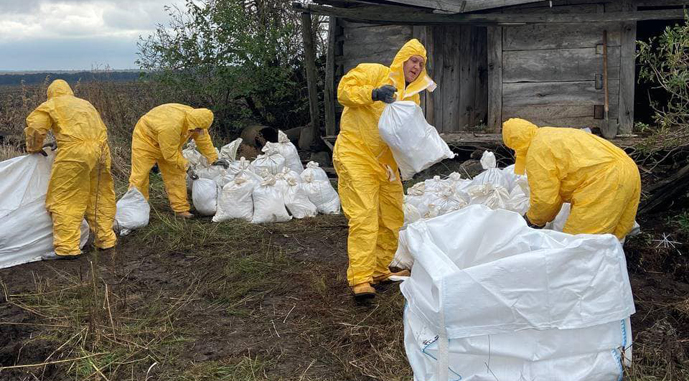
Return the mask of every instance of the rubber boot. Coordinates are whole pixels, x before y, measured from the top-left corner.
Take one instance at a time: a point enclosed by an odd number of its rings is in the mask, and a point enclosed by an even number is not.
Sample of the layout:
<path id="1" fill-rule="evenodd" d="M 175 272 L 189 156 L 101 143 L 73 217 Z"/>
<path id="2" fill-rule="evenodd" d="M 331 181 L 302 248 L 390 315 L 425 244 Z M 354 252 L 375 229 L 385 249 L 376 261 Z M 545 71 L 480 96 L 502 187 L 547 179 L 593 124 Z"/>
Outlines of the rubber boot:
<path id="1" fill-rule="evenodd" d="M 375 297 L 376 291 L 371 285 L 370 283 L 362 283 L 352 287 L 352 291 L 354 295 L 355 300 L 360 301 L 366 300 Z"/>
<path id="2" fill-rule="evenodd" d="M 191 219 L 195 216 L 193 214 L 188 211 L 184 211 L 186 212 L 179 212 L 175 213 L 176 216 L 182 218 L 187 219 Z"/>

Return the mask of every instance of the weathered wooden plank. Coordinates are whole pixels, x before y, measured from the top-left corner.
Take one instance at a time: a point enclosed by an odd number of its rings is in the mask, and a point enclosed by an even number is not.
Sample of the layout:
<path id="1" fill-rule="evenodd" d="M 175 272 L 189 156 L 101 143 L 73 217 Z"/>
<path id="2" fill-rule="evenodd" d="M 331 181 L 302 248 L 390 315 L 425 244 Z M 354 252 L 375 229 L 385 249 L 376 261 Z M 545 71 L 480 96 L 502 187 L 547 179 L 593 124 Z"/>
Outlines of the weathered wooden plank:
<path id="1" fill-rule="evenodd" d="M 620 63 L 620 83 L 619 100 L 620 110 L 618 130 L 618 134 L 631 134 L 633 129 L 634 121 L 635 74 L 635 64 L 636 56 L 635 52 L 636 46 L 636 23 L 622 23 L 622 41 Z M 624 0 L 623 4 L 624 10 L 631 11 L 637 9 L 632 0 Z"/>
<path id="2" fill-rule="evenodd" d="M 426 31 L 427 27 L 423 26 L 414 26 L 412 29 L 412 37 L 418 40 L 425 46 L 427 46 L 427 36 Z M 426 110 L 426 97 L 427 91 L 420 92 L 420 106 L 425 114 Z M 428 50 L 427 55 L 428 57 Z"/>
<path id="3" fill-rule="evenodd" d="M 462 11 L 463 6 L 462 1 L 452 0 L 389 0 L 390 2 L 414 6 L 419 7 L 429 8 L 434 10 L 446 12 L 451 13 L 458 13 Z M 512 0 L 515 1 L 520 1 L 518 0 Z M 527 0 L 521 0 L 524 1 L 529 1 Z"/>
<path id="4" fill-rule="evenodd" d="M 556 105 L 546 104 L 542 105 L 508 106 L 503 108 L 503 119 L 506 120 L 510 118 L 520 118 L 528 120 L 535 124 L 540 126 L 563 127 L 601 127 L 603 120 L 594 118 L 594 105 Z M 618 114 L 618 109 L 617 104 L 610 108 L 610 118 L 616 118 Z"/>
<path id="5" fill-rule="evenodd" d="M 507 83 L 514 82 L 542 82 L 594 80 L 596 75 L 603 73 L 603 56 L 597 53 L 595 46 L 590 48 L 541 50 L 527 51 L 507 51 L 503 53 L 503 81 Z M 608 66 L 608 72 L 611 79 L 619 79 L 619 65 L 620 47 L 608 48 L 609 59 Z"/>
<path id="6" fill-rule="evenodd" d="M 608 29 L 608 43 L 610 47 L 620 46 L 620 42 L 621 36 L 618 24 L 593 24 L 576 27 L 569 25 L 544 24 L 540 25 L 530 25 L 510 27 L 505 28 L 503 46 L 504 51 L 521 50 L 560 49 L 589 48 L 603 43 L 602 42 L 603 30 Z"/>
<path id="7" fill-rule="evenodd" d="M 502 62 L 503 46 L 502 48 L 503 34 L 503 27 L 487 27 L 487 44 L 488 54 L 487 58 L 488 70 L 488 113 L 487 130 L 493 132 L 498 132 L 501 130 L 503 93 Z"/>
<path id="8" fill-rule="evenodd" d="M 487 31 L 485 27 L 472 27 L 473 31 L 476 36 L 476 43 L 472 52 L 472 61 L 476 66 L 474 71 L 476 76 L 475 86 L 473 100 L 474 100 L 472 121 L 470 121 L 469 127 L 474 127 L 478 125 L 484 125 L 487 121 L 488 99 L 487 66 Z"/>
<path id="9" fill-rule="evenodd" d="M 510 9 L 509 12 L 516 14 L 577 14 L 596 13 L 597 4 L 589 4 L 561 5 L 555 2 L 553 7 L 548 6 L 540 7 Z"/>
<path id="10" fill-rule="evenodd" d="M 384 6 L 345 8 L 322 6 L 313 3 L 307 4 L 296 3 L 292 6 L 299 11 L 303 11 L 326 15 L 339 17 L 371 23 L 388 23 L 422 25 L 471 23 L 487 25 L 496 24 L 503 24 L 512 25 L 516 23 L 530 24 L 535 23 L 547 23 L 572 24 L 652 20 L 683 19 L 684 15 L 683 11 L 678 9 L 629 12 L 573 14 L 550 14 L 526 13 L 522 14 L 494 13 L 452 14 L 438 14 L 414 10 L 394 11 Z"/>
<path id="11" fill-rule="evenodd" d="M 469 100 L 469 96 L 464 93 L 472 91 L 464 83 L 468 70 L 471 46 L 469 41 L 470 35 L 468 26 L 453 25 L 444 27 L 446 40 L 443 46 L 443 62 L 444 80 L 442 93 L 443 97 L 443 123 L 441 131 L 446 132 L 456 131 L 466 124 L 467 120 L 462 108 L 466 107 L 464 103 Z"/>
<path id="12" fill-rule="evenodd" d="M 426 33 L 426 41 L 425 46 L 427 50 L 427 72 L 432 79 L 437 83 L 437 79 L 434 74 L 436 71 L 436 62 L 435 57 L 436 47 L 434 39 L 434 28 L 430 26 L 425 27 Z M 426 106 L 425 113 L 427 121 L 430 125 L 435 125 L 435 105 L 433 93 L 426 93 L 425 100 L 426 98 Z M 441 91 L 436 88 L 435 92 Z"/>
<path id="13" fill-rule="evenodd" d="M 472 33 L 472 27 L 467 25 L 458 27 L 461 31 L 461 38 L 459 42 L 458 56 L 459 62 L 459 81 L 458 86 L 459 102 L 458 107 L 459 111 L 458 116 L 453 122 L 450 131 L 467 130 L 471 123 L 474 102 L 475 78 L 473 70 L 472 55 L 473 45 L 475 42 Z"/>
<path id="14" fill-rule="evenodd" d="M 579 81 L 577 82 L 555 82 L 533 83 L 505 83 L 503 86 L 503 108 L 509 107 L 533 105 L 545 104 L 558 105 L 571 105 L 575 104 L 588 105 L 600 105 L 604 103 L 604 90 L 595 88 L 595 81 Z M 611 80 L 609 84 L 609 89 L 612 99 L 616 99 L 619 92 L 619 80 Z"/>
<path id="15" fill-rule="evenodd" d="M 434 54 L 433 58 L 435 62 L 432 76 L 439 85 L 437 89 L 432 94 L 434 109 L 434 125 L 441 133 L 445 122 L 444 119 L 444 97 L 445 77 L 446 73 L 444 61 L 445 57 L 444 52 L 444 45 L 446 42 L 446 31 L 445 27 L 435 26 L 437 27 L 433 27 L 433 34 Z"/>
<path id="16" fill-rule="evenodd" d="M 307 81 L 309 100 L 309 107 L 311 119 L 311 123 L 309 139 L 302 145 L 300 140 L 300 146 L 304 147 L 312 145 L 320 134 L 320 119 L 318 101 L 317 80 L 318 82 L 317 72 L 315 64 L 315 55 L 314 34 L 312 28 L 312 21 L 311 14 L 307 13 L 301 13 L 302 32 L 302 36 L 304 43 L 304 47 L 305 55 L 304 60 L 307 77 Z"/>
<path id="17" fill-rule="evenodd" d="M 409 37 L 412 35 L 413 27 L 408 25 L 378 25 L 367 28 L 345 28 L 342 37 L 345 41 L 350 40 L 355 40 L 359 41 L 372 42 L 390 39 L 391 38 L 396 40 L 403 36 Z"/>
<path id="18" fill-rule="evenodd" d="M 335 69 L 335 52 L 337 21 L 336 17 L 330 17 L 329 22 L 329 28 L 328 43 L 326 55 L 326 68 L 324 84 L 325 127 L 326 131 L 326 135 L 333 135 L 337 133 L 337 125 L 335 109 Z"/>
<path id="19" fill-rule="evenodd" d="M 490 9 L 519 5 L 523 4 L 539 2 L 541 0 L 467 0 L 462 2 L 465 4 L 461 11 L 462 12 L 474 12 L 474 11 Z"/>

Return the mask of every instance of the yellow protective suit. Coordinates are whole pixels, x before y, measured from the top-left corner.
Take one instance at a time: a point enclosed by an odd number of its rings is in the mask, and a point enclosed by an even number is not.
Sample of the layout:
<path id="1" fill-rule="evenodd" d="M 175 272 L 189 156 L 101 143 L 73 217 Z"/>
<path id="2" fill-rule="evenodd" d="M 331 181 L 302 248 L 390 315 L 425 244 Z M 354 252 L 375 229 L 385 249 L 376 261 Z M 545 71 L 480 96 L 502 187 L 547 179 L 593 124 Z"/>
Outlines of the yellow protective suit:
<path id="1" fill-rule="evenodd" d="M 545 127 L 539 128 L 526 120 L 510 119 L 503 124 L 503 142 L 516 152 L 515 172 L 519 174 L 526 172 L 530 189 L 530 208 L 526 215 L 532 223 L 539 226 L 553 220 L 559 212 L 563 202 L 571 202 L 571 212 L 563 231 L 572 234 L 598 234 L 611 233 L 622 239 L 630 232 L 633 226 L 640 199 L 641 182 L 638 168 L 633 160 L 622 150 L 607 140 L 578 129 Z"/>
<path id="2" fill-rule="evenodd" d="M 426 89 L 433 90 L 436 84 L 427 76 L 425 67 L 414 82 L 406 86 L 403 71 L 404 62 L 414 55 L 422 56 L 426 62 L 426 50 L 418 40 L 414 39 L 405 44 L 397 54 L 390 68 L 377 64 L 361 64 L 344 75 L 338 87 L 338 100 L 344 107 L 339 134 L 334 148 L 334 165 L 338 175 L 338 188 L 343 210 L 349 222 L 348 252 L 349 264 L 347 275 L 350 286 L 366 283 L 390 273 L 389 265 L 397 248 L 399 230 L 404 222 L 403 203 L 403 190 L 397 165 L 388 146 L 381 140 L 378 129 L 378 121 L 385 106 L 383 102 L 372 101 L 372 90 L 385 85 L 393 85 L 398 89 L 397 100 L 409 100 L 419 103 L 419 93 Z"/>
<path id="3" fill-rule="evenodd" d="M 200 152 L 205 156 L 210 164 L 219 159 L 207 130 L 213 122 L 213 113 L 207 109 L 195 109 L 189 106 L 174 103 L 157 106 L 144 115 L 137 123 L 134 130 L 132 142 L 130 186 L 135 186 L 148 200 L 149 194 L 149 172 L 157 162 L 161 172 L 171 207 L 177 213 L 188 212 L 190 207 L 187 197 L 186 179 L 187 161 L 182 154 L 182 148 L 189 138 L 194 139 Z M 203 128 L 205 133 L 190 133 L 195 128 Z"/>
<path id="4" fill-rule="evenodd" d="M 48 100 L 39 106 L 27 117 L 25 133 L 27 150 L 32 153 L 40 152 L 46 135 L 51 129 L 55 137 L 58 148 L 51 172 L 51 176 L 45 205 L 53 220 L 54 246 L 56 255 L 80 255 L 80 225 L 85 216 L 94 235 L 96 247 L 103 249 L 114 247 L 116 243 L 116 237 L 112 229 L 116 210 L 116 202 L 111 171 L 111 158 L 107 138 L 107 130 L 97 110 L 88 101 L 75 97 L 69 85 L 64 80 L 54 80 L 48 88 L 47 92 Z"/>

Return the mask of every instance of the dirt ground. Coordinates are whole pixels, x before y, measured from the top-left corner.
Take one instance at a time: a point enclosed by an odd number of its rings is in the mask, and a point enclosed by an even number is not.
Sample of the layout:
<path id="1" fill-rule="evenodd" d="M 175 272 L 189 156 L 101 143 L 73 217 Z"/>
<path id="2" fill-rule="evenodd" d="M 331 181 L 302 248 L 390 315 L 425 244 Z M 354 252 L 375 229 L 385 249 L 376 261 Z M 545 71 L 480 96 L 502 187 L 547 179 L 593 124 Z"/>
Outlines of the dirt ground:
<path id="1" fill-rule="evenodd" d="M 343 216 L 321 216 L 311 219 L 259 226 L 237 222 L 213 224 L 208 217 L 187 221 L 172 218 L 159 182 L 155 184 L 150 226 L 121 239 L 116 253 L 93 252 L 75 261 L 41 262 L 0 270 L 0 366 L 13 368 L 0 370 L 0 380 L 411 380 L 412 374 L 404 354 L 402 316 L 404 301 L 397 286 L 384 287 L 373 303 L 365 306 L 354 304 L 345 283 L 347 222 Z M 630 380 L 689 380 L 689 275 L 685 247 L 689 237 L 689 216 L 677 210 L 640 220 L 644 233 L 628 240 L 625 248 L 638 312 L 632 317 L 634 365 L 625 377 Z"/>

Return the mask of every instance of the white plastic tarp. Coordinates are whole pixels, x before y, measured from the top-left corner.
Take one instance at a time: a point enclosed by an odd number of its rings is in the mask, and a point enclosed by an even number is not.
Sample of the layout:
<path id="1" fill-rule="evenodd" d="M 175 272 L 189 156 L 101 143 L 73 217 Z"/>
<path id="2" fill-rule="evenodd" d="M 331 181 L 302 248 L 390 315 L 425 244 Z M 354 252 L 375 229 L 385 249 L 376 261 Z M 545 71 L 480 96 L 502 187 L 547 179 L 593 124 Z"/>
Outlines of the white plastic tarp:
<path id="1" fill-rule="evenodd" d="M 499 380 L 540 380 L 614 380 L 621 372 L 619 348 L 631 345 L 627 320 L 635 311 L 623 249 L 614 235 L 570 235 L 554 231 L 529 229 L 517 213 L 476 205 L 435 218 L 410 224 L 400 234 L 399 250 L 415 260 L 411 277 L 400 286 L 407 301 L 405 346 L 417 381 L 490 379 L 485 364 L 489 362 L 491 370 Z M 437 354 L 432 356 L 424 343 L 435 337 Z M 475 349 L 489 344 L 491 348 Z"/>
<path id="2" fill-rule="evenodd" d="M 42 256 L 50 254 L 54 251 L 53 242 L 53 231 L 52 220 L 45 207 L 46 197 L 54 154 L 50 152 L 48 157 L 33 154 L 17 157 L 0 162 L 0 269 L 40 260 Z M 81 249 L 85 245 L 89 234 L 88 224 L 83 220 L 81 227 Z"/>
<path id="3" fill-rule="evenodd" d="M 426 122 L 422 109 L 412 101 L 398 101 L 386 106 L 379 120 L 378 126 L 380 135 L 383 141 L 388 144 L 399 167 L 403 180 L 411 179 L 415 174 L 445 159 L 450 159 L 455 156 L 435 128 Z"/>

